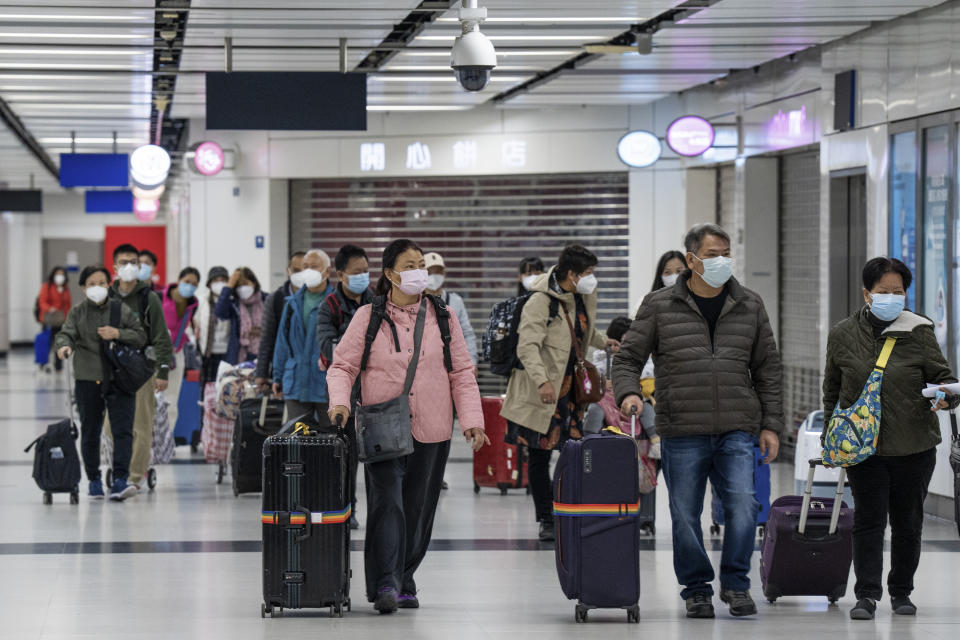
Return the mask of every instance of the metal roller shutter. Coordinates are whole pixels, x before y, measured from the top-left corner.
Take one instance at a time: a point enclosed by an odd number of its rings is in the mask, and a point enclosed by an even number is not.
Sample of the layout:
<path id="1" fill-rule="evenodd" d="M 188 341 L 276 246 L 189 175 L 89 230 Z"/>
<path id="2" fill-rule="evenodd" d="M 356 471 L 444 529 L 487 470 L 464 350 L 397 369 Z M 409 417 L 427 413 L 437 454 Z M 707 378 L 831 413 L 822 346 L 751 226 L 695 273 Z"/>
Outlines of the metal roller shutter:
<path id="1" fill-rule="evenodd" d="M 538 255 L 549 267 L 567 244 L 581 243 L 599 256 L 600 302 L 597 326 L 604 330 L 614 316 L 623 315 L 628 306 L 628 188 L 626 172 L 589 174 L 399 179 L 347 179 L 295 180 L 291 182 L 291 248 L 321 248 L 333 257 L 340 246 L 351 242 L 368 250 L 373 275 L 380 271 L 382 250 L 392 240 L 405 237 L 413 239 L 426 250 L 441 253 L 447 265 L 446 289 L 463 295 L 479 346 L 493 304 L 517 293 L 516 271 L 521 258 Z M 506 379 L 490 375 L 481 363 L 481 391 L 485 394 L 503 393 Z"/>
<path id="2" fill-rule="evenodd" d="M 820 289 L 820 163 L 818 151 L 781 156 L 780 164 L 780 331 L 779 342 L 782 354 L 784 373 L 784 410 L 788 426 L 795 426 L 804 420 L 807 414 L 821 406 L 821 378 L 819 353 Z M 788 429 L 788 444 L 792 444 L 793 431 Z"/>

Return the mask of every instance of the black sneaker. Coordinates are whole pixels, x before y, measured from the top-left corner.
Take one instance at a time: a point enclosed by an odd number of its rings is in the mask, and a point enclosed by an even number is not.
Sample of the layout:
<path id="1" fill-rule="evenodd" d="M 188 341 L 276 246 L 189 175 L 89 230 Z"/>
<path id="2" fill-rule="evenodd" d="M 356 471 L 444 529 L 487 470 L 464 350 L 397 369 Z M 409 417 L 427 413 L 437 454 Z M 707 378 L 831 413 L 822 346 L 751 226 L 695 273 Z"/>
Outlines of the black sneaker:
<path id="1" fill-rule="evenodd" d="M 417 596 L 413 594 L 401 593 L 398 598 L 398 607 L 402 609 L 418 609 L 420 605 Z"/>
<path id="2" fill-rule="evenodd" d="M 721 601 L 729 605 L 730 614 L 735 617 L 739 617 L 757 615 L 757 608 L 755 603 L 748 591 L 743 591 L 721 590 L 720 597 Z"/>
<path id="3" fill-rule="evenodd" d="M 900 596 L 891 598 L 891 605 L 892 609 L 895 614 L 909 616 L 916 615 L 917 611 L 917 607 L 912 602 L 908 596 Z"/>
<path id="4" fill-rule="evenodd" d="M 397 591 L 389 587 L 380 589 L 374 602 L 374 609 L 382 614 L 391 614 L 397 611 L 398 607 L 397 595 Z"/>
<path id="5" fill-rule="evenodd" d="M 850 612 L 850 618 L 854 620 L 870 620 L 874 619 L 876 608 L 876 600 L 869 598 L 861 598 Z"/>
<path id="6" fill-rule="evenodd" d="M 686 617 L 691 618 L 711 619 L 715 617 L 714 608 L 712 602 L 712 594 L 705 592 L 696 592 L 686 600 Z"/>
<path id="7" fill-rule="evenodd" d="M 555 541 L 555 533 L 554 522 L 541 521 L 539 527 L 539 540 L 545 542 Z"/>

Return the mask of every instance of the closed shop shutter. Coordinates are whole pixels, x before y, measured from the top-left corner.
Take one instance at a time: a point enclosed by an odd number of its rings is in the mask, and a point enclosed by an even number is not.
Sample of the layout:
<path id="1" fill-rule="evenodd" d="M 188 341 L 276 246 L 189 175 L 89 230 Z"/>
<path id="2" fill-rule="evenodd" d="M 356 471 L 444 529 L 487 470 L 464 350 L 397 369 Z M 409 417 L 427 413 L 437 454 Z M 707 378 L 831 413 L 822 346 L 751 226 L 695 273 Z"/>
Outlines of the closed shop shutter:
<path id="1" fill-rule="evenodd" d="M 554 264 L 564 246 L 581 243 L 599 256 L 600 302 L 597 326 L 602 330 L 628 307 L 628 194 L 627 173 L 614 173 L 432 178 L 295 180 L 291 182 L 291 249 L 321 248 L 333 257 L 340 246 L 351 242 L 364 248 L 370 256 L 372 278 L 381 271 L 381 252 L 391 240 L 410 237 L 426 251 L 436 251 L 444 257 L 447 267 L 446 289 L 463 295 L 480 346 L 492 305 L 517 293 L 517 266 L 525 256 L 539 256 L 548 267 Z M 481 392 L 496 395 L 506 388 L 506 380 L 489 374 L 481 363 Z"/>
<path id="2" fill-rule="evenodd" d="M 784 378 L 783 395 L 785 415 L 788 425 L 799 425 L 808 413 L 821 407 L 820 334 L 819 326 L 820 320 L 820 164 L 818 151 L 783 155 L 780 160 L 780 331 L 779 342 L 783 358 Z M 789 437 L 793 438 L 793 431 L 788 429 Z"/>

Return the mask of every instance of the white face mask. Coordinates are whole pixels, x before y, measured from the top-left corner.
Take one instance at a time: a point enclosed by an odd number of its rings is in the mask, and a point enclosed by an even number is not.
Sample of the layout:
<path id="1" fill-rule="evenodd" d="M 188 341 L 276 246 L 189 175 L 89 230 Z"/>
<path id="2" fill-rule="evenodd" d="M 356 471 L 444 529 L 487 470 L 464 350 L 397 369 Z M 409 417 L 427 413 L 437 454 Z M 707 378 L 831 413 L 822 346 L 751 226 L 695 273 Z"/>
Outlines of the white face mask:
<path id="1" fill-rule="evenodd" d="M 577 293 L 584 295 L 591 295 L 596 291 L 598 284 L 598 280 L 596 276 L 592 274 L 580 278 L 576 286 Z"/>
<path id="2" fill-rule="evenodd" d="M 108 288 L 101 286 L 90 286 L 85 289 L 85 294 L 88 299 L 94 303 L 99 305 L 108 297 Z"/>
<path id="3" fill-rule="evenodd" d="M 65 284 L 66 278 L 63 274 L 59 274 L 59 273 L 54 276 L 53 280 L 56 285 L 61 286 Z"/>
<path id="4" fill-rule="evenodd" d="M 132 282 L 138 280 L 140 268 L 139 264 L 132 263 L 124 265 L 117 270 L 117 274 L 121 281 L 126 282 Z"/>
<path id="5" fill-rule="evenodd" d="M 428 276 L 427 281 L 427 290 L 434 291 L 439 291 L 443 286 L 446 277 L 442 274 L 434 274 Z"/>
<path id="6" fill-rule="evenodd" d="M 237 294 L 241 300 L 246 300 L 250 298 L 254 293 L 254 287 L 250 285 L 242 285 L 236 289 Z"/>
<path id="7" fill-rule="evenodd" d="M 662 276 L 662 280 L 665 287 L 674 287 L 679 278 L 679 274 L 669 274 L 671 275 Z"/>
<path id="8" fill-rule="evenodd" d="M 210 285 L 210 290 L 215 296 L 219 297 L 223 290 L 226 285 L 226 283 L 222 281 L 218 281 Z"/>
<path id="9" fill-rule="evenodd" d="M 298 289 L 304 286 L 306 275 L 305 277 L 305 272 L 302 270 L 291 274 L 289 278 L 292 286 L 296 289 Z"/>
<path id="10" fill-rule="evenodd" d="M 531 275 L 524 276 L 521 281 L 523 286 L 525 290 L 530 291 L 532 287 L 534 282 L 539 276 L 538 274 L 529 274 Z"/>
<path id="11" fill-rule="evenodd" d="M 324 282 L 325 277 L 323 272 L 313 269 L 306 269 L 296 274 L 302 277 L 303 286 L 306 286 L 309 290 L 320 286 Z"/>

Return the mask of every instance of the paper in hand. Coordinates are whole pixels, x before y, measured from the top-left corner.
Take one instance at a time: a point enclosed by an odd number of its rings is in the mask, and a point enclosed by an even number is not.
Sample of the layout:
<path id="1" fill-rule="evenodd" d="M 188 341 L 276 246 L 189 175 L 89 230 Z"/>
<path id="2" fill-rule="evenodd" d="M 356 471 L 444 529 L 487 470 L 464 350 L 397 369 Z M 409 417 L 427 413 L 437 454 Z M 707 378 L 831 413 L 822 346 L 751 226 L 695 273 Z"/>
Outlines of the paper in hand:
<path id="1" fill-rule="evenodd" d="M 937 392 L 940 388 L 944 388 L 949 394 L 956 395 L 960 394 L 960 383 L 944 384 L 937 384 L 927 383 L 927 387 L 922 391 L 922 395 L 927 398 L 936 398 Z"/>

